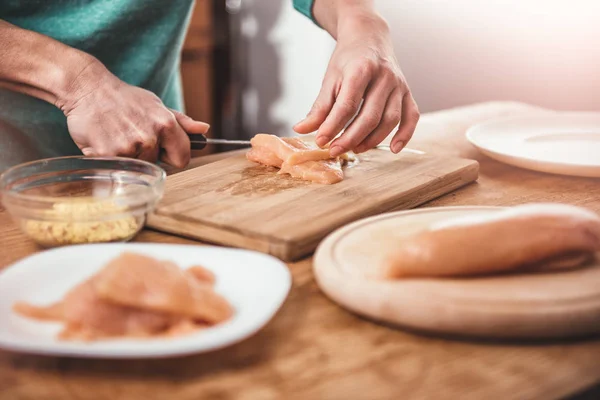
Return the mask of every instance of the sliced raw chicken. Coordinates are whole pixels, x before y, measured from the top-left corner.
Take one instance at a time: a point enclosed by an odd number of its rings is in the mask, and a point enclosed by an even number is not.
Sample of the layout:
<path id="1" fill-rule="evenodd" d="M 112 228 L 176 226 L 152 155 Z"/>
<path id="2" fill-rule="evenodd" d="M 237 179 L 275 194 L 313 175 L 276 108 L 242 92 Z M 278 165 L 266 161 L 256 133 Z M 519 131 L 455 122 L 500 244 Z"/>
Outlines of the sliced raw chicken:
<path id="1" fill-rule="evenodd" d="M 14 304 L 13 309 L 16 313 L 26 317 L 39 320 L 56 321 L 63 321 L 63 306 L 62 302 L 57 303 L 46 306 L 36 306 L 26 302 L 18 302 Z"/>
<path id="2" fill-rule="evenodd" d="M 328 160 L 332 158 L 329 153 L 329 149 L 312 148 L 298 138 L 280 138 L 274 135 L 264 134 L 257 134 L 251 140 L 252 149 L 249 153 L 249 158 L 254 158 L 255 161 L 267 165 L 279 167 L 283 163 L 287 163 L 291 165 L 296 165 L 308 161 Z"/>
<path id="3" fill-rule="evenodd" d="M 203 267 L 199 266 L 193 266 L 184 271 L 189 274 L 199 282 L 202 283 L 208 284 L 212 286 L 215 282 L 215 277 L 214 273 Z"/>
<path id="4" fill-rule="evenodd" d="M 339 160 L 329 160 L 325 161 L 311 161 L 296 165 L 283 164 L 279 172 L 280 173 L 286 173 L 296 178 L 323 184 L 333 184 L 342 181 L 344 176 L 341 161 Z"/>
<path id="5" fill-rule="evenodd" d="M 40 307 L 24 303 L 18 303 L 14 306 L 15 311 L 30 318 L 61 321 L 65 323 L 65 327 L 58 337 L 66 339 L 78 339 L 91 340 L 103 337 L 126 336 L 148 336 L 167 329 L 169 325 L 175 322 L 175 318 L 166 314 L 146 311 L 109 303 L 104 301 L 98 297 L 93 289 L 92 279 L 78 285 L 68 292 L 60 303 L 55 304 L 45 307 Z"/>
<path id="6" fill-rule="evenodd" d="M 159 261 L 153 258 L 133 253 L 124 253 L 101 270 L 94 281 L 94 287 L 99 296 L 106 300 L 121 304 L 144 309 L 181 315 L 213 323 L 218 323 L 227 319 L 233 314 L 233 310 L 227 301 L 213 290 L 211 286 L 201 283 L 189 273 L 185 272 L 172 263 Z"/>
<path id="7" fill-rule="evenodd" d="M 107 264 L 100 272 L 71 289 L 59 302 L 46 306 L 37 306 L 24 302 L 17 302 L 13 308 L 15 312 L 26 317 L 39 320 L 62 322 L 64 326 L 59 335 L 59 339 L 78 340 L 95 340 L 100 338 L 171 336 L 186 334 L 196 330 L 228 319 L 233 313 L 232 307 L 212 289 L 216 279 L 212 272 L 200 266 L 195 266 L 183 271 L 173 262 L 157 260 L 140 254 L 124 253 Z"/>
<path id="8" fill-rule="evenodd" d="M 333 184 L 343 180 L 342 163 L 350 159 L 347 154 L 336 158 L 331 157 L 328 149 L 321 149 L 310 146 L 299 138 L 280 138 L 274 135 L 264 134 L 257 134 L 251 141 L 252 148 L 247 154 L 247 158 L 251 161 L 265 165 L 280 168 L 280 173 L 287 174 L 297 178 L 323 184 Z"/>

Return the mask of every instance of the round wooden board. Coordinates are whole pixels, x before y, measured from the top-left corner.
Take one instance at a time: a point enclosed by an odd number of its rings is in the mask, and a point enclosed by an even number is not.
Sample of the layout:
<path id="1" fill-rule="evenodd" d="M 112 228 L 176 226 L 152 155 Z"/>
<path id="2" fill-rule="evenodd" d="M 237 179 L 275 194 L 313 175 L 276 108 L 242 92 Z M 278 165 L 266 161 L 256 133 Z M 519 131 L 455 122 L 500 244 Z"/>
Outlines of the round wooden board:
<path id="1" fill-rule="evenodd" d="M 362 316 L 393 325 L 432 333 L 498 339 L 562 338 L 600 333 L 600 264 L 573 271 L 531 274 L 521 274 L 461 279 L 410 279 L 391 281 L 375 281 L 367 278 L 369 268 L 376 265 L 387 247 L 400 244 L 403 238 L 440 219 L 474 213 L 489 213 L 502 209 L 494 207 L 444 207 L 395 212 L 364 219 L 341 228 L 331 234 L 321 243 L 316 252 L 313 266 L 317 283 L 326 295 L 341 306 Z"/>

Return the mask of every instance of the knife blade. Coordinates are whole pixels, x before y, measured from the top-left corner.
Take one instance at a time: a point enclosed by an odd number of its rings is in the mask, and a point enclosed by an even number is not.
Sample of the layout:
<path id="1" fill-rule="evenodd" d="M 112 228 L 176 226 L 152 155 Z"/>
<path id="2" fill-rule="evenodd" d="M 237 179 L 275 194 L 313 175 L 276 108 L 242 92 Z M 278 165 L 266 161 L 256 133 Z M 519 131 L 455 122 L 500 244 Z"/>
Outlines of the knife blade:
<path id="1" fill-rule="evenodd" d="M 218 144 L 236 146 L 250 146 L 251 142 L 248 140 L 234 140 L 222 139 L 208 138 L 202 134 L 188 134 L 191 144 L 191 150 L 201 150 L 205 148 L 208 144 Z M 415 149 L 405 148 L 401 151 L 405 152 L 409 152 L 417 154 L 426 154 L 425 152 Z M 390 150 L 390 144 L 380 144 L 375 147 L 377 148 Z"/>

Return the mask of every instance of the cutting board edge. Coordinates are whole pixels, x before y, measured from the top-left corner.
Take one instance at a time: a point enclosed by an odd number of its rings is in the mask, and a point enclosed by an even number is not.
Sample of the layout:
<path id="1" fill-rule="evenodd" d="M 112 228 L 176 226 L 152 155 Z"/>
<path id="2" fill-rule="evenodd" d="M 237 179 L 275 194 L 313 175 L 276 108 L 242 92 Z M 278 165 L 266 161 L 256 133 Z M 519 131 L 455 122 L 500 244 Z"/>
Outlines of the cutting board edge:
<path id="1" fill-rule="evenodd" d="M 154 214 L 149 215 L 145 226 L 149 229 L 199 241 L 210 244 L 240 248 L 271 254 L 270 249 L 272 242 L 281 241 L 276 238 L 264 237 L 260 235 L 249 236 L 242 232 L 211 225 L 194 223 L 168 215 Z"/>
<path id="2" fill-rule="evenodd" d="M 155 230 L 193 239 L 208 243 L 234 247 L 266 253 L 286 262 L 294 262 L 313 253 L 320 242 L 332 232 L 341 227 L 356 220 L 383 213 L 414 208 L 466 186 L 476 182 L 479 177 L 479 162 L 475 160 L 461 159 L 464 163 L 463 167 L 457 169 L 449 175 L 458 177 L 439 188 L 443 191 L 436 194 L 428 190 L 440 184 L 434 180 L 430 185 L 424 186 L 415 192 L 431 193 L 430 195 L 418 196 L 412 201 L 392 205 L 382 210 L 376 210 L 363 215 L 359 218 L 348 218 L 348 220 L 342 221 L 330 230 L 316 236 L 310 235 L 292 240 L 278 238 L 270 235 L 250 234 L 233 229 L 204 223 L 200 225 L 197 220 L 194 225 L 188 221 L 168 215 L 154 213 L 148 216 L 146 226 Z M 177 223 L 177 228 L 171 225 Z"/>

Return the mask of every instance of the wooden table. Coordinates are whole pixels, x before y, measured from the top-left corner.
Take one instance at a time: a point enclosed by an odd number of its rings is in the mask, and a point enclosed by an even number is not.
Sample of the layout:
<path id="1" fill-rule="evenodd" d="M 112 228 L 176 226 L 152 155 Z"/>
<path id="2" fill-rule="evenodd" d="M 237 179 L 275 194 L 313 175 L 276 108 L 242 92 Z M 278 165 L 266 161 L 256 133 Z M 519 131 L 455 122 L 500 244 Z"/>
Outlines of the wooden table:
<path id="1" fill-rule="evenodd" d="M 473 342 L 421 336 L 378 325 L 359 318 L 339 308 L 320 293 L 313 278 L 310 258 L 290 265 L 294 283 L 285 305 L 265 329 L 242 343 L 214 353 L 183 358 L 149 361 L 106 361 L 28 356 L 0 351 L 0 399 L 250 399 L 254 400 L 297 399 L 553 399 L 570 396 L 592 387 L 592 391 L 577 398 L 600 398 L 600 391 L 592 386 L 600 383 L 600 338 L 581 341 L 526 344 Z M 507 115 L 525 115 L 545 111 L 518 103 L 488 103 L 424 115 L 410 147 L 433 153 L 452 153 L 479 159 L 481 163 L 481 175 L 478 183 L 431 202 L 425 206 L 466 205 L 506 205 L 534 201 L 556 201 L 582 205 L 600 213 L 600 180 L 553 176 L 521 170 L 485 159 L 464 141 L 464 132 L 468 126 L 487 119 Z M 38 250 L 10 221 L 5 212 L 0 210 L 0 268 Z M 144 242 L 192 243 L 187 240 L 145 230 L 136 240 Z M 228 155 L 213 155 L 193 162 L 195 166 Z"/>

